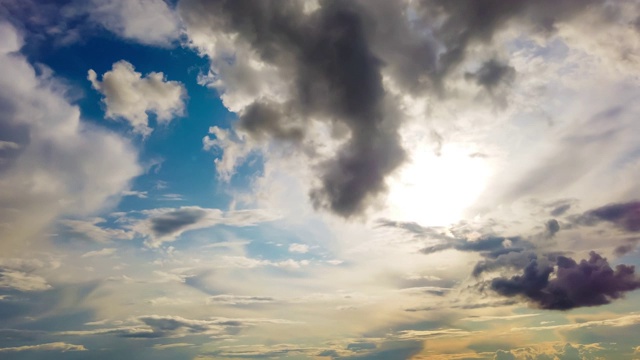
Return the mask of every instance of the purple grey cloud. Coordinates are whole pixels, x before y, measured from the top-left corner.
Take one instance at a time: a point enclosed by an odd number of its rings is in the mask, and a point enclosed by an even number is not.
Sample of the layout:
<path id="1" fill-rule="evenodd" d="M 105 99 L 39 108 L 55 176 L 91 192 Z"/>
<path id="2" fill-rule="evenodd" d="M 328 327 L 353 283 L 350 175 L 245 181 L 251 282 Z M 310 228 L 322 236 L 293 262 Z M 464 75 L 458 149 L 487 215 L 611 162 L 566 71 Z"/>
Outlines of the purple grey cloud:
<path id="1" fill-rule="evenodd" d="M 554 268 L 553 263 L 533 257 L 525 268 L 523 274 L 514 276 L 510 278 L 495 278 L 490 283 L 491 289 L 504 296 L 511 297 L 522 297 L 532 304 L 543 309 L 558 310 L 568 310 L 573 308 L 603 305 L 620 298 L 627 292 L 640 288 L 640 277 L 636 276 L 634 266 L 618 265 L 613 270 L 607 260 L 595 252 L 591 252 L 589 260 L 581 260 L 579 263 L 572 259 L 564 256 L 558 256 Z"/>

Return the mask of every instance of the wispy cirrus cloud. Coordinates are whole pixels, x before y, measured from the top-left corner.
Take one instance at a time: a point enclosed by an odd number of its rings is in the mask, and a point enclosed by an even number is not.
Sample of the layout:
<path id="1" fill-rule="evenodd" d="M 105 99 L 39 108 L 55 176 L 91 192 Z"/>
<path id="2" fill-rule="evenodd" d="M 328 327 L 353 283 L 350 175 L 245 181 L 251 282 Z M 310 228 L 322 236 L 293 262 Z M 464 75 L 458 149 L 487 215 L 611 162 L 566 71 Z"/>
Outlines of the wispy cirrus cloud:
<path id="1" fill-rule="evenodd" d="M 10 347 L 0 348 L 0 353 L 11 353 L 15 352 L 36 351 L 57 351 L 61 352 L 74 351 L 88 351 L 83 345 L 78 345 L 61 342 L 52 342 L 54 343 L 49 343 L 34 345 L 29 345 L 14 347 Z"/>

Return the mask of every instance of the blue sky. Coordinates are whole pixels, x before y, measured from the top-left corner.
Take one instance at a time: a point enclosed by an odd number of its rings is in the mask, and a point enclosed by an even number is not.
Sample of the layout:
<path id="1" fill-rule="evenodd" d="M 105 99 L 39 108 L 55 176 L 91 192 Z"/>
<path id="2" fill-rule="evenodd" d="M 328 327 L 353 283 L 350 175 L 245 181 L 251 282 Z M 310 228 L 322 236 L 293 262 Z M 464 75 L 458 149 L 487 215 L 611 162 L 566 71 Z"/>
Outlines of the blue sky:
<path id="1" fill-rule="evenodd" d="M 637 142 L 640 87 L 640 3 L 635 0 L 544 1 L 338 0 L 178 0 L 5 1 L 0 4 L 0 358 L 7 359 L 454 359 L 640 359 L 639 274 L 640 192 L 637 187 L 640 147 Z"/>

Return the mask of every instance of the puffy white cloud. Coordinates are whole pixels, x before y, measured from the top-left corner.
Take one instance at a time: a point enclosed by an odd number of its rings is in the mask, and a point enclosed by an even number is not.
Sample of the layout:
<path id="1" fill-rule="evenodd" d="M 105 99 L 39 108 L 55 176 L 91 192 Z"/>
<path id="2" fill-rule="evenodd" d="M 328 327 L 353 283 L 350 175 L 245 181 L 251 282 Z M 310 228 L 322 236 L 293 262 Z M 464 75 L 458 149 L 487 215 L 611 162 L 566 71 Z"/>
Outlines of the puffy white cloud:
<path id="1" fill-rule="evenodd" d="M 288 249 L 289 249 L 290 252 L 303 253 L 303 254 L 308 252 L 309 250 L 309 246 L 305 244 L 293 243 L 295 244 L 291 244 Z"/>
<path id="2" fill-rule="evenodd" d="M 41 230 L 54 219 L 63 214 L 86 214 L 99 209 L 126 189 L 131 179 L 141 173 L 136 153 L 129 143 L 117 135 L 84 123 L 80 120 L 80 110 L 65 98 L 66 87 L 50 75 L 51 71 L 41 71 L 39 75 L 23 56 L 17 53 L 22 46 L 21 37 L 13 27 L 5 23 L 0 23 L 0 96 L 0 133 L 3 141 L 16 144 L 0 149 L 0 236 L 3 240 L 0 245 L 3 250 L 10 249 Z"/>
<path id="3" fill-rule="evenodd" d="M 174 81 L 166 81 L 163 72 L 152 72 L 143 77 L 141 73 L 136 72 L 132 64 L 126 61 L 122 60 L 113 64 L 112 70 L 103 74 L 102 81 L 98 81 L 96 72 L 91 69 L 88 73 L 88 78 L 91 82 L 93 87 L 105 96 L 104 101 L 106 108 L 106 117 L 113 119 L 123 118 L 128 121 L 136 133 L 146 136 L 150 134 L 152 130 L 149 126 L 148 113 L 156 114 L 157 123 L 167 123 L 177 116 L 183 115 L 186 90 L 180 82 Z"/>
<path id="4" fill-rule="evenodd" d="M 253 142 L 241 133 L 231 130 L 227 130 L 214 126 L 209 128 L 209 134 L 203 138 L 203 146 L 204 150 L 214 150 L 221 153 L 221 156 L 215 159 L 216 170 L 220 179 L 228 182 L 232 178 L 236 171 L 237 166 L 243 162 L 254 149 L 255 145 Z"/>
<path id="5" fill-rule="evenodd" d="M 165 1 L 161 0 L 92 0 L 87 10 L 91 20 L 101 25 L 107 29 L 124 38 L 134 40 L 144 44 L 167 46 L 177 39 L 180 34 L 180 26 L 178 17 Z"/>

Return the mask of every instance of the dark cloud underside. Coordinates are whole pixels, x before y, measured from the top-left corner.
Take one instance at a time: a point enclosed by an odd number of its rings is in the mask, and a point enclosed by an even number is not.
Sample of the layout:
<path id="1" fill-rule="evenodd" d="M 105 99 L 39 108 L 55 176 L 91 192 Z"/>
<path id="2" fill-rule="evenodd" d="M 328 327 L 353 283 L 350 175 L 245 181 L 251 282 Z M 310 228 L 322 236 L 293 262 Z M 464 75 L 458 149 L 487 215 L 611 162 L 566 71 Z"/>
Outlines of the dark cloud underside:
<path id="1" fill-rule="evenodd" d="M 179 9 L 189 28 L 205 28 L 208 33 L 237 35 L 240 43 L 245 44 L 265 63 L 274 67 L 290 86 L 291 92 L 279 103 L 257 96 L 239 111 L 239 127 L 256 139 L 270 138 L 300 143 L 306 139 L 306 123 L 309 118 L 322 119 L 348 130 L 348 138 L 332 157 L 319 166 L 317 184 L 309 194 L 316 207 L 329 209 L 345 218 L 362 213 L 379 194 L 386 191 L 385 178 L 401 166 L 406 157 L 398 132 L 403 118 L 382 80 L 382 71 L 403 91 L 427 93 L 434 90 L 440 93 L 447 78 L 465 59 L 470 44 L 481 44 L 490 49 L 493 35 L 511 21 L 523 22 L 533 31 L 551 32 L 556 23 L 570 19 L 600 0 L 526 1 L 467 0 L 461 1 L 425 0 L 411 3 L 400 1 L 354 1 L 320 0 L 318 9 L 307 13 L 303 1 L 186 0 L 179 3 Z M 515 71 L 512 67 L 496 60 L 487 60 L 476 72 L 468 74 L 479 85 L 490 91 L 513 78 Z M 223 79 L 233 88 L 235 82 L 256 82 L 250 75 L 243 75 L 241 79 Z"/>
<path id="2" fill-rule="evenodd" d="M 491 289 L 504 296 L 510 297 L 519 296 L 537 307 L 554 310 L 568 310 L 573 308 L 603 305 L 620 298 L 627 292 L 640 288 L 640 279 L 635 273 L 633 266 L 619 265 L 613 270 L 605 259 L 595 252 L 591 252 L 589 260 L 581 260 L 579 263 L 570 258 L 562 256 L 557 257 L 555 269 L 552 263 L 541 261 L 534 257 L 524 269 L 523 274 L 507 278 L 497 278 L 492 280 L 490 284 Z"/>
<path id="3" fill-rule="evenodd" d="M 199 209 L 180 209 L 150 219 L 151 223 L 151 229 L 156 237 L 160 237 L 173 234 L 187 227 L 187 226 L 195 224 L 206 216 L 206 211 Z"/>

